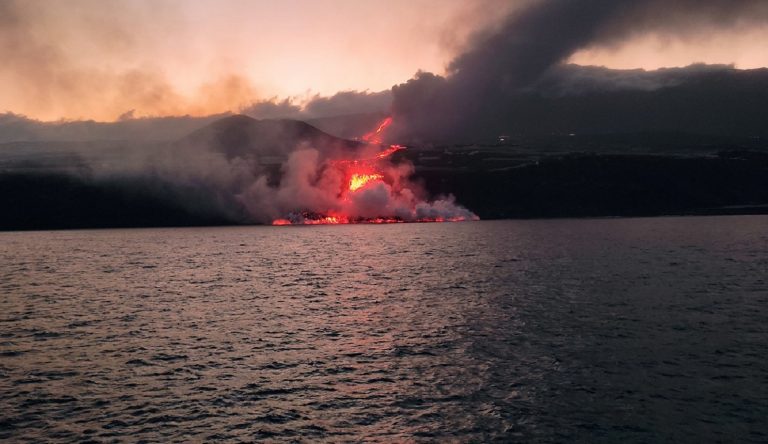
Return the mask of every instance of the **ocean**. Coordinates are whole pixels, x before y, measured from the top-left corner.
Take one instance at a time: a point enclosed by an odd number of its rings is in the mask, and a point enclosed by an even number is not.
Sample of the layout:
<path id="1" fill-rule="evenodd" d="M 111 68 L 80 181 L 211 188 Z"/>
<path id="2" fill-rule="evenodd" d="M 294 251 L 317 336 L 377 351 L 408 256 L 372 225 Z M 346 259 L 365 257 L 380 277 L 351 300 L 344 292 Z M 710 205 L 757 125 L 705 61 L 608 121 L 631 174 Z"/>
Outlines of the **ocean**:
<path id="1" fill-rule="evenodd" d="M 193 442 L 199 441 L 370 442 L 768 442 L 768 216 L 728 216 L 619 219 L 541 220 L 375 225 L 92 230 L 0 233 L 0 439 L 9 442 Z"/>

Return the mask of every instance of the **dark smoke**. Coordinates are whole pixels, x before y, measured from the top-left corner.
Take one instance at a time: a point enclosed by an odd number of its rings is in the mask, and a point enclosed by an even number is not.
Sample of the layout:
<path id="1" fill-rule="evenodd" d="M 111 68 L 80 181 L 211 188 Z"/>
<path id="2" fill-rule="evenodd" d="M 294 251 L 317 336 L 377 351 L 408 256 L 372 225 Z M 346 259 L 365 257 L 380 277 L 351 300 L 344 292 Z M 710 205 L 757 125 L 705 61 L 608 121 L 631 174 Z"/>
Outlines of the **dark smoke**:
<path id="1" fill-rule="evenodd" d="M 566 59 L 580 49 L 613 44 L 636 34 L 648 32 L 675 35 L 691 35 L 706 27 L 729 28 L 765 21 L 768 17 L 768 2 L 761 0 L 681 0 L 672 2 L 659 0 L 543 0 L 514 12 L 494 32 L 476 35 L 473 45 L 450 63 L 446 77 L 420 71 L 412 80 L 393 88 L 394 101 L 393 108 L 397 125 L 395 132 L 400 139 L 454 140 L 471 138 L 501 130 L 499 118 L 518 106 L 520 97 L 536 92 L 537 83 L 545 76 L 560 67 Z"/>

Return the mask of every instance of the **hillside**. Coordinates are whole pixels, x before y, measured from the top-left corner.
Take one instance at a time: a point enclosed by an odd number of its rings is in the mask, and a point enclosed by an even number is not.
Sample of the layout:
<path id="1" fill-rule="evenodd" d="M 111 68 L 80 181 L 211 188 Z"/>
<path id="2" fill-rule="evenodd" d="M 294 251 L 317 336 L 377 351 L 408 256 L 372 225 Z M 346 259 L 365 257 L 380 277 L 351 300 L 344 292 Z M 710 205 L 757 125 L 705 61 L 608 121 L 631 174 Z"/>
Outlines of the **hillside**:
<path id="1" fill-rule="evenodd" d="M 195 131 L 175 143 L 178 147 L 201 147 L 224 154 L 228 159 L 239 157 L 260 156 L 271 156 L 284 157 L 296 148 L 303 145 L 314 148 L 326 154 L 337 151 L 353 151 L 362 144 L 339 138 L 326 133 L 305 122 L 287 119 L 269 120 L 259 120 L 243 115 L 235 115 L 221 119 Z"/>

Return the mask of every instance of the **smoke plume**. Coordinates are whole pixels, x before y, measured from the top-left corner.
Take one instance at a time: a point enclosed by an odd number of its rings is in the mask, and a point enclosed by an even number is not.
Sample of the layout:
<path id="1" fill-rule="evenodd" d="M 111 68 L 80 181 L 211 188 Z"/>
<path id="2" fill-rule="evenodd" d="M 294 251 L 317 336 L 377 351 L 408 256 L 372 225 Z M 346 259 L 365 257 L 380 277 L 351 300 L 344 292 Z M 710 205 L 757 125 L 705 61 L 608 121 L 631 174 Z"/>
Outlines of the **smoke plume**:
<path id="1" fill-rule="evenodd" d="M 513 12 L 495 29 L 476 34 L 471 47 L 452 61 L 445 77 L 421 71 L 409 81 L 393 88 L 393 110 L 398 124 L 393 134 L 408 139 L 455 139 L 497 130 L 499 115 L 507 113 L 519 96 L 534 91 L 538 81 L 558 67 L 578 50 L 589 47 L 611 45 L 638 34 L 651 32 L 674 35 L 690 35 L 705 29 L 723 29 L 765 22 L 768 17 L 768 3 L 760 0 L 684 0 L 672 2 L 657 0 L 541 0 Z"/>
<path id="2" fill-rule="evenodd" d="M 0 155 L 0 165 L 6 172 L 39 175 L 66 175 L 103 188 L 124 188 L 126 193 L 141 190 L 209 220 L 225 220 L 241 223 L 271 223 L 276 220 L 287 220 L 294 223 L 400 222 L 473 220 L 474 214 L 455 203 L 452 196 L 439 196 L 432 201 L 420 185 L 412 180 L 413 166 L 403 158 L 392 157 L 404 147 L 380 145 L 380 134 L 366 138 L 370 142 L 358 142 L 337 138 L 299 120 L 258 120 L 242 115 L 234 115 L 217 120 L 173 142 L 104 141 L 100 142 L 10 144 Z M 379 133 L 387 126 L 380 125 Z"/>
<path id="3" fill-rule="evenodd" d="M 318 150 L 306 147 L 293 152 L 282 166 L 282 174 L 279 186 L 270 186 L 267 176 L 260 176 L 238 196 L 250 216 L 261 222 L 282 221 L 294 223 L 344 223 L 358 221 L 380 223 L 386 222 L 453 221 L 473 220 L 478 218 L 472 212 L 456 204 L 452 196 L 429 200 L 420 186 L 408 179 L 414 171 L 410 163 L 395 164 L 385 160 L 376 160 L 375 173 L 369 168 L 361 169 L 375 178 L 353 190 L 349 183 L 351 174 L 355 174 L 346 167 L 339 167 L 340 159 L 324 159 Z M 346 159 L 340 162 L 359 168 L 356 164 L 367 156 L 376 154 L 369 149 L 365 149 L 352 160 Z"/>

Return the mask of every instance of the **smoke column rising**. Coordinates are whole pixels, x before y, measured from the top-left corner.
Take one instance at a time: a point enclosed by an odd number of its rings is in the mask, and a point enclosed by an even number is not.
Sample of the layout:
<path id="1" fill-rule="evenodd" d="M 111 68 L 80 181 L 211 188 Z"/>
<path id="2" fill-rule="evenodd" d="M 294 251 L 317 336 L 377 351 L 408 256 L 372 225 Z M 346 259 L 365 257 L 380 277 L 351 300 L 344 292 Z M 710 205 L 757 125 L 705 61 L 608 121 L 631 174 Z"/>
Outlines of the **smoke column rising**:
<path id="1" fill-rule="evenodd" d="M 86 175 L 89 179 L 105 183 L 116 180 L 129 181 L 158 190 L 172 193 L 171 199 L 193 211 L 202 209 L 241 223 L 271 223 L 278 219 L 286 219 L 296 224 L 311 223 L 351 223 L 430 222 L 476 220 L 477 216 L 454 202 L 453 196 L 439 196 L 432 201 L 421 186 L 410 179 L 414 172 L 414 166 L 403 158 L 393 160 L 394 154 L 406 148 L 398 145 L 387 146 L 380 144 L 383 131 L 391 121 L 388 117 L 375 131 L 363 137 L 369 142 L 354 142 L 333 137 L 303 122 L 288 120 L 257 120 L 242 115 L 228 117 L 213 123 L 168 146 L 150 146 L 140 150 L 138 146 L 131 150 L 134 159 L 128 159 L 124 153 L 116 153 L 118 162 L 110 162 L 97 152 L 79 152 L 84 164 L 88 165 Z"/>
<path id="2" fill-rule="evenodd" d="M 393 122 L 389 116 L 374 131 L 361 137 L 367 144 L 352 156 L 324 158 L 318 150 L 311 147 L 300 148 L 292 153 L 282 167 L 282 173 L 279 186 L 270 186 L 267 176 L 261 176 L 239 196 L 246 209 L 261 222 L 266 222 L 265 216 L 277 225 L 300 224 L 375 223 L 465 221 L 479 219 L 475 214 L 455 203 L 452 196 L 441 197 L 432 201 L 427 199 L 423 190 L 408 178 L 415 172 L 409 162 L 393 163 L 390 156 L 406 147 L 394 145 L 382 150 L 380 143 L 384 130 Z"/>

